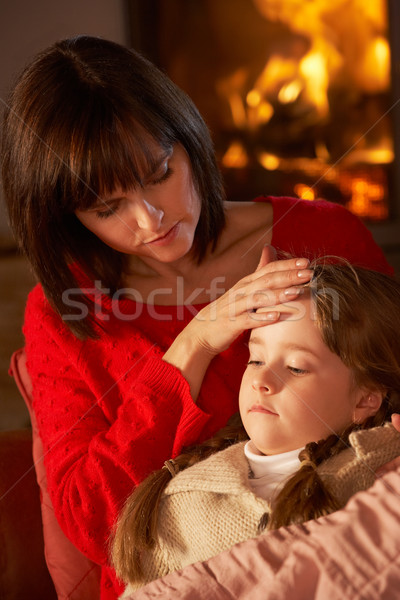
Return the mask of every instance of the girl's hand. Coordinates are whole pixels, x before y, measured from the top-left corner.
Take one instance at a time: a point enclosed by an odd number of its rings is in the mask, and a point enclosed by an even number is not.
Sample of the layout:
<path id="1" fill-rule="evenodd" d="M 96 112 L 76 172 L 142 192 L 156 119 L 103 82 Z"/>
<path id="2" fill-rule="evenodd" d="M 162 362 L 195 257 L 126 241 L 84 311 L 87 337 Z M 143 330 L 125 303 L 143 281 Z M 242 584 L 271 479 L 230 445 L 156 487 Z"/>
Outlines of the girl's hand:
<path id="1" fill-rule="evenodd" d="M 379 477 L 390 471 L 398 469 L 400 466 L 400 457 L 398 457 L 382 466 L 376 471 L 376 475 Z M 393 413 L 391 419 L 392 423 L 396 430 L 400 433 L 400 414 Z"/>
<path id="2" fill-rule="evenodd" d="M 301 289 L 297 287 L 308 282 L 312 276 L 312 271 L 308 269 L 309 261 L 304 258 L 295 258 L 286 260 L 270 261 L 275 257 L 274 250 L 270 247 L 265 247 L 261 256 L 260 262 L 255 272 L 243 278 L 224 294 L 204 308 L 197 314 L 177 337 L 162 359 L 176 366 L 188 381 L 191 389 L 192 397 L 196 398 L 208 366 L 213 358 L 228 347 L 244 331 L 276 322 L 282 312 L 291 312 L 289 301 L 297 299 Z"/>

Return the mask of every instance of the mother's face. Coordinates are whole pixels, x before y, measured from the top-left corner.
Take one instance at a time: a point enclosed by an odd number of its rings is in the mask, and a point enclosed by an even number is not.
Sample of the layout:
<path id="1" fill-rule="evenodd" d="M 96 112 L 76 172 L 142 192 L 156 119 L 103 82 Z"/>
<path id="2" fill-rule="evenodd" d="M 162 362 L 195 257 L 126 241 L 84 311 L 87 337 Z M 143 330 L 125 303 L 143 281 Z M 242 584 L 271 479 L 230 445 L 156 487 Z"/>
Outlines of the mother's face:
<path id="1" fill-rule="evenodd" d="M 201 212 L 201 201 L 194 185 L 190 160 L 181 144 L 177 144 L 167 152 L 161 147 L 154 148 L 155 166 L 152 172 L 144 172 L 142 176 L 142 186 L 127 190 L 117 188 L 110 195 L 99 198 L 95 205 L 86 210 L 77 210 L 75 214 L 82 224 L 106 244 L 114 249 L 124 253 L 168 263 L 183 257 L 192 249 L 195 232 Z"/>

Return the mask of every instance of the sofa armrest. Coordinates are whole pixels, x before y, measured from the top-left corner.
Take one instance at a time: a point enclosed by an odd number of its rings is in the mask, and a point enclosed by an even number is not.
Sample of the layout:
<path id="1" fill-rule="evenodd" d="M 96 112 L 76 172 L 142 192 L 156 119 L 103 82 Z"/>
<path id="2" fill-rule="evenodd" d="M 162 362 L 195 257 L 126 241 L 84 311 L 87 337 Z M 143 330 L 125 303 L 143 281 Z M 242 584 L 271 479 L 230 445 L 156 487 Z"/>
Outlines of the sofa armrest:
<path id="1" fill-rule="evenodd" d="M 30 429 L 13 431 L 0 431 L 0 597 L 9 600 L 18 600 L 22 598 L 33 600 L 56 600 L 57 596 L 45 560 L 40 503 L 40 491 L 36 479 L 32 455 L 32 435 Z"/>

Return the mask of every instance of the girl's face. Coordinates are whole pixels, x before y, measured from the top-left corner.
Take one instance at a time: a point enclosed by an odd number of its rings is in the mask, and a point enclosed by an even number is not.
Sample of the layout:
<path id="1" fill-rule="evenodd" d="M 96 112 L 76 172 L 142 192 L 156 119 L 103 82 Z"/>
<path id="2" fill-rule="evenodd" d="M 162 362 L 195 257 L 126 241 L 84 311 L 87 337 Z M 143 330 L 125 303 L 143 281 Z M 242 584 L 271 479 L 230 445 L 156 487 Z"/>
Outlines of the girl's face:
<path id="1" fill-rule="evenodd" d="M 240 413 L 246 431 L 259 451 L 267 455 L 280 453 L 302 448 L 308 443 L 326 438 L 333 433 L 339 433 L 354 421 L 361 417 L 360 408 L 364 401 L 365 391 L 355 386 L 350 369 L 346 367 L 337 355 L 331 352 L 324 343 L 312 316 L 312 301 L 307 297 L 295 303 L 298 313 L 287 315 L 285 319 L 273 324 L 253 330 L 249 340 L 250 359 L 242 380 L 239 398 Z"/>
<path id="2" fill-rule="evenodd" d="M 160 147 L 154 150 L 158 159 L 154 172 L 145 174 L 143 186 L 127 192 L 117 188 L 110 196 L 99 199 L 98 203 L 87 210 L 77 210 L 75 214 L 82 224 L 109 246 L 124 253 L 167 263 L 172 262 L 186 255 L 192 247 L 201 209 L 201 202 L 193 183 L 190 161 L 183 147 L 177 143 L 168 154 Z"/>

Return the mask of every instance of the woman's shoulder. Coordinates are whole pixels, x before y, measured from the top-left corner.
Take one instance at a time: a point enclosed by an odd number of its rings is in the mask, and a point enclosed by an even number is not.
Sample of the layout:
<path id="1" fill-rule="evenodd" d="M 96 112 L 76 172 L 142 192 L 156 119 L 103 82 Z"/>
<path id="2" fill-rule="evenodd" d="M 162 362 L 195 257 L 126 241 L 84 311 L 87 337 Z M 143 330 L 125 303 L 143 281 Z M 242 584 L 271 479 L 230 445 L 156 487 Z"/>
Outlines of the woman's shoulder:
<path id="1" fill-rule="evenodd" d="M 238 233 L 242 236 L 248 236 L 260 231 L 265 231 L 273 228 L 275 234 L 284 235 L 288 233 L 294 234 L 293 228 L 295 224 L 300 224 L 304 228 L 312 232 L 316 225 L 320 226 L 331 231 L 335 230 L 339 226 L 350 228 L 353 233 L 366 231 L 365 227 L 360 220 L 342 205 L 322 199 L 311 201 L 290 197 L 259 196 L 252 201 L 242 202 L 226 202 L 227 228 L 231 235 Z"/>
<path id="2" fill-rule="evenodd" d="M 273 205 L 267 198 L 265 202 L 258 201 L 234 202 L 225 202 L 225 211 L 227 222 L 227 229 L 233 233 L 237 232 L 243 236 L 250 235 L 259 229 L 265 229 L 272 226 L 273 218 Z"/>
<path id="3" fill-rule="evenodd" d="M 218 249 L 220 255 L 225 257 L 231 266 L 233 257 L 240 255 L 242 259 L 245 257 L 247 261 L 241 260 L 240 263 L 244 267 L 244 272 L 241 276 L 254 270 L 258 263 L 262 248 L 267 243 L 271 243 L 273 218 L 273 211 L 271 203 L 247 202 L 225 202 L 226 225 L 219 242 Z"/>
<path id="4" fill-rule="evenodd" d="M 321 256 L 330 255 L 346 258 L 353 264 L 391 274 L 393 270 L 388 263 L 382 251 L 375 242 L 371 233 L 362 221 L 345 207 L 339 204 L 322 199 L 313 201 L 284 197 L 267 198 L 273 208 L 273 228 L 272 245 L 281 250 L 294 256 L 305 256 L 311 259 Z"/>
<path id="5" fill-rule="evenodd" d="M 309 219 L 316 219 L 320 220 L 329 219 L 337 219 L 341 221 L 350 221 L 354 223 L 360 223 L 360 220 L 354 215 L 343 205 L 323 199 L 317 199 L 312 201 L 294 197 L 282 196 L 262 196 L 255 198 L 254 203 L 259 204 L 269 204 L 272 208 L 274 215 L 274 226 L 279 219 L 287 219 L 289 221 L 291 217 L 299 218 L 303 215 Z"/>

